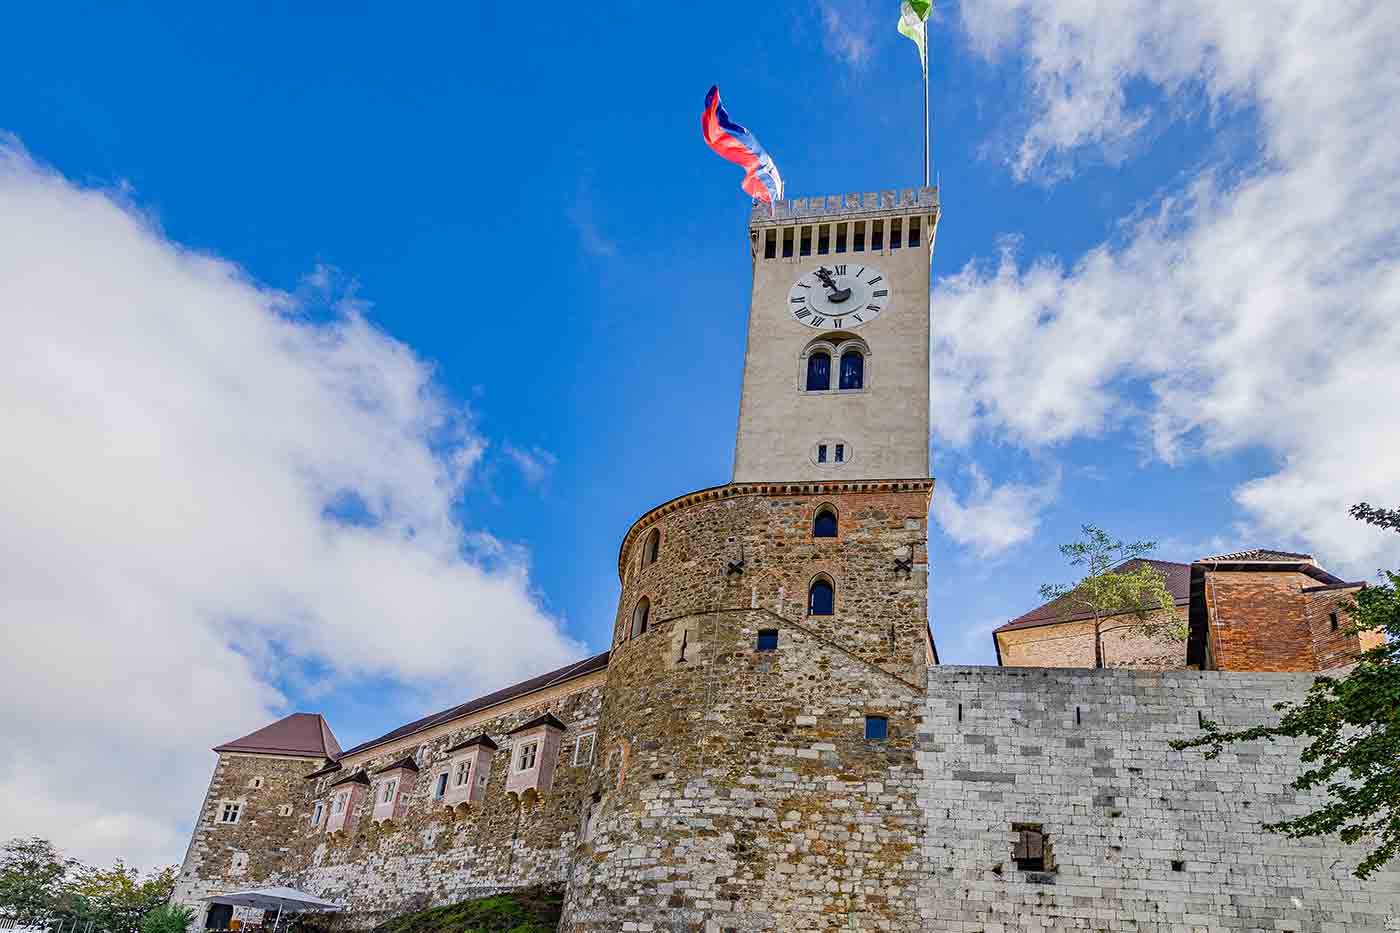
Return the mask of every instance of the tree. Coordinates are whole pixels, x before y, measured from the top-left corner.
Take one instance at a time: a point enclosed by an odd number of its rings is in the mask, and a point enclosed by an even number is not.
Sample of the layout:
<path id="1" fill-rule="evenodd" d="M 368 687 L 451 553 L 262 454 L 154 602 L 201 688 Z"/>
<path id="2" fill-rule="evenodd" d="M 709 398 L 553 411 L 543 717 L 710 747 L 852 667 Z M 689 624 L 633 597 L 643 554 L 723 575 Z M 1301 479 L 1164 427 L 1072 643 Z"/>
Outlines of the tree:
<path id="1" fill-rule="evenodd" d="M 1400 854 L 1400 573 L 1385 571 L 1385 584 L 1365 587 L 1344 605 L 1351 621 L 1350 632 L 1375 631 L 1384 633 L 1385 641 L 1361 654 L 1356 665 L 1341 677 L 1317 677 L 1301 703 L 1279 703 L 1273 708 L 1283 714 L 1277 725 L 1262 725 L 1235 731 L 1221 731 L 1215 722 L 1203 722 L 1204 736 L 1170 743 L 1177 750 L 1206 747 L 1205 758 L 1215 759 L 1227 744 L 1280 738 L 1307 739 L 1300 757 L 1306 768 L 1291 784 L 1298 791 L 1326 788 L 1326 802 L 1308 814 L 1264 825 L 1266 829 L 1297 838 L 1337 834 L 1344 843 L 1369 842 L 1375 844 L 1353 872 L 1363 880 Z M 1373 507 L 1363 502 L 1349 510 L 1356 519 L 1400 533 L 1400 510 Z"/>
<path id="2" fill-rule="evenodd" d="M 13 838 L 0 847 L 0 912 L 17 920 L 22 924 L 47 921 L 59 909 L 69 874 L 76 863 L 61 856 L 51 843 L 39 837 Z"/>
<path id="3" fill-rule="evenodd" d="M 167 902 L 174 890 L 177 870 L 173 865 L 144 877 L 118 859 L 112 868 L 106 869 L 83 866 L 78 869 L 74 880 L 69 887 L 70 903 L 69 913 L 80 919 L 93 921 L 105 933 L 139 933 L 142 918 L 151 911 Z"/>
<path id="4" fill-rule="evenodd" d="M 186 933 L 194 919 L 194 911 L 181 905 L 163 904 L 149 911 L 141 920 L 140 933 Z"/>
<path id="5" fill-rule="evenodd" d="M 1142 558 L 1156 549 L 1155 541 L 1126 542 L 1114 540 L 1099 527 L 1082 525 L 1083 540 L 1061 545 L 1059 549 L 1072 566 L 1085 567 L 1085 576 L 1072 586 L 1046 584 L 1039 589 L 1046 601 L 1059 601 L 1066 617 L 1084 614 L 1092 618 L 1094 630 L 1095 668 L 1104 668 L 1103 633 L 1115 629 L 1133 629 L 1159 640 L 1179 642 L 1185 639 L 1184 625 L 1175 611 L 1175 600 L 1167 588 L 1165 575 L 1152 564 L 1144 562 L 1131 569 L 1121 567 L 1125 562 Z M 1132 615 L 1134 621 L 1108 627 L 1109 621 Z"/>

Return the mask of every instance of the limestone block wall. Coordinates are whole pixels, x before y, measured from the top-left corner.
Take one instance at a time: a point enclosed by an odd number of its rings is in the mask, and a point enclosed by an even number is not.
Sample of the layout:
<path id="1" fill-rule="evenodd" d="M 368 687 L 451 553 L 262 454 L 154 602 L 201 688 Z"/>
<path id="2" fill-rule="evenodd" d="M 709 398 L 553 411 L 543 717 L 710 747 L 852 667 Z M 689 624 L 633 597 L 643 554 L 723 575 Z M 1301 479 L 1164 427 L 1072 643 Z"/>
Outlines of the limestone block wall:
<path id="1" fill-rule="evenodd" d="M 1287 786 L 1298 770 L 1298 745 L 1285 741 L 1237 747 L 1210 762 L 1198 751 L 1173 752 L 1167 742 L 1198 734 L 1198 714 L 1232 726 L 1276 716 L 1272 704 L 1304 695 L 1313 675 L 1185 671 L 1163 672 L 941 667 L 931 670 L 918 756 L 926 775 L 923 790 L 925 887 L 920 903 L 924 929 L 995 932 L 1028 930 L 1221 931 L 1227 930 L 1392 931 L 1400 914 L 1400 868 L 1361 882 L 1349 874 L 1362 852 L 1330 840 L 1292 840 L 1263 830 L 1263 823 L 1304 812 L 1310 802 Z M 1013 860 L 1014 824 L 1041 826 L 1052 853 L 1053 873 L 1020 872 Z"/>

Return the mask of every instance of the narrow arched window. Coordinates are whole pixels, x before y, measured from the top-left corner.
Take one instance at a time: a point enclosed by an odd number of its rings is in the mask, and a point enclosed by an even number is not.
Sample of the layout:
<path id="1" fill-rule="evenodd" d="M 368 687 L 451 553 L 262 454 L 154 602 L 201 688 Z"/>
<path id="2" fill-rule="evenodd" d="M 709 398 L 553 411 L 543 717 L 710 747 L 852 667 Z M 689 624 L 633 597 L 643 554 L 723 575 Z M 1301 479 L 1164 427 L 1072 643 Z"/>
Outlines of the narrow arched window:
<path id="1" fill-rule="evenodd" d="M 823 507 L 817 514 L 813 522 L 813 537 L 832 538 L 837 537 L 838 531 L 838 523 L 835 511 L 828 507 Z"/>
<path id="2" fill-rule="evenodd" d="M 647 628 L 649 609 L 649 599 L 644 596 L 638 602 L 633 610 L 630 637 L 637 637 L 645 632 Z"/>
<path id="3" fill-rule="evenodd" d="M 830 581 L 823 578 L 819 578 L 811 584 L 809 591 L 809 615 L 832 615 L 834 610 L 834 589 Z"/>
<path id="4" fill-rule="evenodd" d="M 660 536 L 659 529 L 653 528 L 647 535 L 643 542 L 641 562 L 641 566 L 645 567 L 655 562 L 659 556 Z"/>
<path id="5" fill-rule="evenodd" d="M 863 388 L 864 362 L 863 354 L 856 350 L 848 350 L 842 354 L 840 367 L 839 388 L 843 390 Z"/>
<path id="6" fill-rule="evenodd" d="M 815 352 L 808 356 L 806 387 L 806 391 L 824 391 L 830 389 L 830 378 L 831 358 L 826 352 Z"/>

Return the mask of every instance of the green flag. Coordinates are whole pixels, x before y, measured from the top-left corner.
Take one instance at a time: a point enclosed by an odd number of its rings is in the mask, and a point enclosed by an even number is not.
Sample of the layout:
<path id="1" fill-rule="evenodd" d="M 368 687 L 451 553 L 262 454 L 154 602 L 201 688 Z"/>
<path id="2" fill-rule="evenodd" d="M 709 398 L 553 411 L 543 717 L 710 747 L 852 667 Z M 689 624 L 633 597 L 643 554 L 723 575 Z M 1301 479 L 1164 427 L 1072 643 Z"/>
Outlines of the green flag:
<path id="1" fill-rule="evenodd" d="M 897 27 L 899 32 L 914 42 L 919 50 L 921 65 L 925 79 L 927 78 L 926 22 L 932 7 L 932 0 L 904 0 L 901 4 L 901 16 Z"/>

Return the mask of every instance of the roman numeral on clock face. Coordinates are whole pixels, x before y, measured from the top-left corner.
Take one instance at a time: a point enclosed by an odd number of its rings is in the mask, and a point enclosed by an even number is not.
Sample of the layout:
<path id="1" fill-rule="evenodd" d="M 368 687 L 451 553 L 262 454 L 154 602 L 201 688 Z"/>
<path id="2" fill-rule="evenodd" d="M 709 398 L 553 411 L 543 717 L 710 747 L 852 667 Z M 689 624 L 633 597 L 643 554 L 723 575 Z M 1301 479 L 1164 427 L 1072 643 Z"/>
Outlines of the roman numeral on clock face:
<path id="1" fill-rule="evenodd" d="M 805 296 L 799 296 L 790 299 L 790 303 L 805 303 L 807 300 Z"/>
<path id="2" fill-rule="evenodd" d="M 883 276 L 878 275 L 865 284 L 872 285 L 877 283 L 883 279 Z"/>
<path id="3" fill-rule="evenodd" d="M 839 328 L 839 327 L 843 326 L 843 319 L 839 317 L 832 319 L 832 326 Z"/>
<path id="4" fill-rule="evenodd" d="M 845 275 L 846 273 L 847 266 L 843 264 L 835 265 L 835 271 L 837 275 Z"/>
<path id="5" fill-rule="evenodd" d="M 873 292 L 872 297 L 885 297 L 889 294 L 888 290 L 877 290 Z"/>
<path id="6" fill-rule="evenodd" d="M 811 322 L 812 326 L 819 326 L 823 325 L 826 319 L 823 316 L 817 315 L 813 317 Z"/>
<path id="7" fill-rule="evenodd" d="M 866 310 L 874 312 L 878 314 L 882 307 L 874 304 L 870 304 L 866 306 Z"/>
<path id="8" fill-rule="evenodd" d="M 804 308 L 794 312 L 794 316 L 800 320 L 810 315 L 811 311 L 808 309 Z"/>

